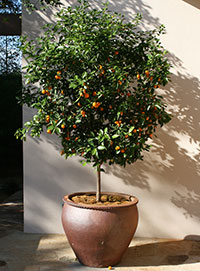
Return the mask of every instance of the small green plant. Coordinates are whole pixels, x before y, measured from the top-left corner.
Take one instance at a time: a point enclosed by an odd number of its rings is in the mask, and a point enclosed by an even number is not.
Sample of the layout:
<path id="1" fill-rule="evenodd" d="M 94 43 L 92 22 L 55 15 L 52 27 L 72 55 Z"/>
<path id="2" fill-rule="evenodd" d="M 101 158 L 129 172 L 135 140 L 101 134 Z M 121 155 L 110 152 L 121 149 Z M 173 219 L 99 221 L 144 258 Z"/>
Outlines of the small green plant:
<path id="1" fill-rule="evenodd" d="M 158 125 L 162 126 L 169 121 L 171 117 L 166 111 L 162 96 L 158 95 L 157 90 L 160 86 L 164 86 L 168 83 L 170 65 L 165 55 L 166 53 L 160 42 L 159 37 L 164 31 L 163 25 L 151 31 L 140 31 L 141 15 L 136 15 L 132 22 L 126 22 L 121 14 L 110 12 L 106 5 L 100 10 L 93 9 L 86 0 L 74 8 L 63 9 L 58 13 L 56 22 L 45 26 L 45 31 L 42 37 L 30 41 L 25 37 L 22 42 L 22 50 L 27 62 L 25 78 L 26 82 L 21 99 L 22 103 L 38 110 L 31 121 L 25 123 L 23 128 L 16 131 L 16 137 L 23 139 L 28 131 L 32 137 L 39 136 L 45 127 L 49 134 L 57 134 L 61 140 L 63 148 L 61 152 L 66 158 L 75 155 L 81 156 L 85 162 L 93 164 L 97 169 L 98 176 L 97 201 L 100 196 L 100 176 L 102 163 L 117 164 L 125 167 L 127 163 L 130 164 L 142 158 L 142 152 L 150 149 L 150 140 Z"/>

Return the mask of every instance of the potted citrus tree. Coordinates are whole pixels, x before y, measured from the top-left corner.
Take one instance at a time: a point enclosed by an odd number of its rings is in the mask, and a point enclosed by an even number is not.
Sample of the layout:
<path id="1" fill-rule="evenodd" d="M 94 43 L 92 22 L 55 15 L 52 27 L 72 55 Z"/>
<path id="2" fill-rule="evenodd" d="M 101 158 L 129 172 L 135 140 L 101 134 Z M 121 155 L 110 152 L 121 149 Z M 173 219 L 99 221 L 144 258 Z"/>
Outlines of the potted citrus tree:
<path id="1" fill-rule="evenodd" d="M 58 14 L 56 22 L 45 26 L 43 35 L 35 40 L 22 39 L 22 51 L 27 62 L 25 75 L 26 81 L 20 102 L 38 110 L 31 120 L 25 123 L 23 127 L 16 132 L 16 137 L 25 139 L 27 132 L 33 137 L 38 136 L 45 130 L 49 134 L 56 134 L 61 141 L 62 147 L 61 154 L 66 158 L 77 155 L 81 157 L 82 163 L 90 163 L 97 169 L 97 192 L 79 193 L 65 196 L 62 219 L 64 228 L 72 247 L 81 263 L 91 266 L 106 266 L 118 263 L 129 244 L 137 226 L 138 215 L 136 205 L 138 200 L 133 196 L 101 192 L 101 174 L 103 164 L 107 163 L 120 165 L 124 167 L 142 158 L 142 153 L 149 150 L 152 136 L 158 126 L 167 123 L 171 117 L 166 111 L 166 107 L 158 91 L 160 86 L 164 86 L 168 83 L 170 64 L 165 56 L 166 52 L 160 43 L 159 37 L 164 31 L 163 25 L 154 30 L 144 31 L 140 30 L 141 15 L 136 15 L 132 22 L 126 22 L 121 14 L 110 12 L 106 5 L 100 10 L 93 9 L 87 1 L 80 2 L 75 8 L 62 9 Z"/>

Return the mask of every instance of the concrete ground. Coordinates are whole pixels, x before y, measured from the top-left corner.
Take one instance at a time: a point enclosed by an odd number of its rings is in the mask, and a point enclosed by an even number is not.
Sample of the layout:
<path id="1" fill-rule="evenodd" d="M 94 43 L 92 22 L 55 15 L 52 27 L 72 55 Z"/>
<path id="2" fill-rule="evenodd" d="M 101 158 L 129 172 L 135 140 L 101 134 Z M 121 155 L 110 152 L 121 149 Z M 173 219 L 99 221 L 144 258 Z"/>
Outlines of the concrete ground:
<path id="1" fill-rule="evenodd" d="M 23 216 L 23 206 L 19 199 L 15 196 L 0 204 L 0 271 L 82 271 L 99 271 L 108 270 L 108 268 L 91 268 L 80 265 L 76 259 L 64 235 L 54 235 L 28 234 L 22 232 L 23 224 L 22 218 Z M 145 238 L 134 238 L 129 247 L 120 264 L 112 268 L 112 270 L 121 271 L 168 271 L 200 271 L 200 241 L 184 240 L 153 239 Z"/>

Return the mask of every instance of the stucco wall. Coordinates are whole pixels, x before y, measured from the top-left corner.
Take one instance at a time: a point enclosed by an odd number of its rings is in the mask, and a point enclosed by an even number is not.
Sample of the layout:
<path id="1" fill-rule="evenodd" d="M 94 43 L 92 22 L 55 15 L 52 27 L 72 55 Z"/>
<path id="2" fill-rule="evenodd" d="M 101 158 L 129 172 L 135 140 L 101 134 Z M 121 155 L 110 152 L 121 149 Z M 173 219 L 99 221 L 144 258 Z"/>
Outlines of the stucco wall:
<path id="1" fill-rule="evenodd" d="M 200 116 L 200 71 L 199 67 L 200 59 L 200 52 L 199 48 L 200 40 L 199 30 L 200 20 L 200 5 L 198 1 L 186 0 L 168 0 L 164 1 L 156 0 L 128 0 L 124 1 L 114 0 L 109 2 L 111 10 L 120 11 L 126 15 L 127 19 L 131 19 L 136 12 L 141 12 L 144 17 L 144 29 L 161 24 L 166 26 L 167 34 L 162 38 L 162 42 L 169 52 L 169 57 L 174 67 L 172 71 L 171 82 L 165 89 L 161 90 L 174 116 L 173 120 L 166 126 L 157 132 L 158 138 L 153 138 L 151 151 L 145 154 L 144 161 L 139 161 L 125 169 L 118 166 L 109 167 L 105 166 L 106 172 L 103 177 L 103 191 L 118 191 L 135 195 L 140 199 L 139 206 L 140 219 L 136 236 L 184 238 L 190 235 L 196 236 L 200 235 Z M 78 158 L 66 160 L 59 153 L 60 147 L 56 137 L 43 134 L 40 139 L 29 138 L 24 145 L 24 166 L 25 228 L 25 232 L 63 233 L 60 219 L 62 199 L 63 195 L 76 191 L 88 191 L 95 190 L 96 175 L 93 169 L 89 166 L 84 167 L 79 164 Z M 28 15 L 24 12 L 23 19 L 23 32 L 33 36 L 41 32 L 41 24 L 52 19 L 52 11 L 48 10 L 47 13 L 39 12 Z M 24 108 L 24 120 L 28 119 L 31 114 L 30 110 Z M 95 0 L 93 5 L 98 7 L 99 1 Z M 71 4 L 77 2 L 73 0 L 66 3 Z"/>

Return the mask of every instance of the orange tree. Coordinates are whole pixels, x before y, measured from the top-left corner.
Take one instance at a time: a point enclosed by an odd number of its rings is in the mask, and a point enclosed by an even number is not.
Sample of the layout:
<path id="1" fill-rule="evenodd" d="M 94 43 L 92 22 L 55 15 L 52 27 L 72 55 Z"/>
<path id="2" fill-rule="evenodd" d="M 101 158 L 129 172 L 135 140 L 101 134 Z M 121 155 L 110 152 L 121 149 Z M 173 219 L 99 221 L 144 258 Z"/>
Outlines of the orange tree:
<path id="1" fill-rule="evenodd" d="M 162 126 L 170 120 L 170 116 L 167 112 L 162 96 L 158 95 L 157 88 L 168 84 L 170 64 L 165 56 L 166 52 L 160 43 L 159 35 L 165 31 L 163 26 L 153 30 L 145 31 L 140 31 L 141 16 L 137 14 L 132 22 L 125 22 L 121 14 L 110 12 L 106 5 L 100 10 L 92 9 L 87 1 L 80 3 L 74 8 L 63 9 L 58 13 L 56 22 L 45 26 L 43 35 L 35 40 L 23 39 L 21 48 L 27 61 L 25 78 L 26 82 L 21 99 L 22 103 L 38 110 L 31 121 L 25 123 L 23 128 L 15 132 L 18 138 L 24 139 L 28 131 L 32 137 L 39 136 L 45 128 L 49 134 L 57 134 L 61 141 L 63 148 L 61 152 L 66 158 L 75 155 L 81 156 L 85 162 L 92 163 L 97 169 L 97 200 L 99 200 L 100 192 L 100 175 L 102 163 L 117 164 L 125 167 L 127 163 L 130 164 L 142 158 L 142 151 L 149 151 L 151 138 L 158 125 Z"/>

